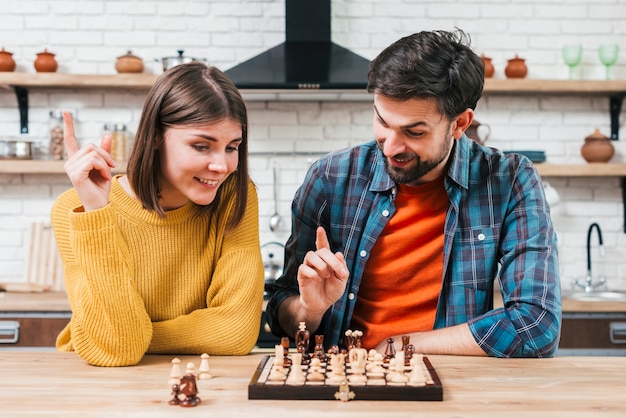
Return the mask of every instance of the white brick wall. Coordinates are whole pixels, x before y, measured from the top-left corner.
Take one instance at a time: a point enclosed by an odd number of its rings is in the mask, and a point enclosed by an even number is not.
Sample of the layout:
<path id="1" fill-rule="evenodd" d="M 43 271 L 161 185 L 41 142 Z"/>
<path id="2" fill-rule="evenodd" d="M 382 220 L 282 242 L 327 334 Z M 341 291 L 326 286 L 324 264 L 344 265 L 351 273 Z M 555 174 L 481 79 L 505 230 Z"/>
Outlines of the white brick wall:
<path id="1" fill-rule="evenodd" d="M 176 49 L 184 49 L 186 55 L 205 58 L 212 64 L 225 69 L 284 41 L 284 0 L 253 0 L 70 1 L 0 0 L 0 43 L 13 54 L 20 72 L 33 72 L 34 55 L 47 47 L 60 62 L 59 72 L 113 74 L 115 58 L 129 50 L 143 58 L 148 73 L 161 73 L 160 57 L 176 55 Z M 565 79 L 568 73 L 559 49 L 566 42 L 579 41 L 584 45 L 583 62 L 577 75 L 585 79 L 600 79 L 605 75 L 597 57 L 598 44 L 613 42 L 623 46 L 618 64 L 613 70 L 615 78 L 626 79 L 626 0 L 563 0 L 547 3 L 543 0 L 506 1 L 374 0 L 333 0 L 333 40 L 370 59 L 395 39 L 419 30 L 462 28 L 472 36 L 474 49 L 493 58 L 497 78 L 502 78 L 507 59 L 517 54 L 526 59 L 530 78 Z M 325 152 L 371 139 L 371 105 L 366 102 L 250 102 L 252 175 L 259 186 L 262 242 L 288 239 L 290 201 L 310 162 Z M 577 96 L 517 96 L 487 95 L 478 103 L 477 119 L 493 128 L 489 144 L 504 149 L 544 149 L 552 163 L 582 163 L 579 151 L 583 138 L 597 128 L 609 133 L 608 98 Z M 618 178 L 547 178 L 560 194 L 563 202 L 556 208 L 555 221 L 559 235 L 564 288 L 574 274 L 585 275 L 587 226 L 594 221 L 601 223 L 607 256 L 600 261 L 595 244 L 593 254 L 595 273 L 606 275 L 612 287 L 626 289 L 626 244 L 620 186 Z M 0 175 L 0 281 L 23 281 L 26 233 L 31 222 L 45 220 L 54 198 L 70 185 L 64 175 Z M 75 110 L 78 135 L 82 141 L 97 141 L 104 121 L 126 122 L 132 133 L 137 124 L 145 93 L 95 90 L 47 90 L 30 91 L 30 133 L 34 139 L 45 137 L 48 110 L 62 108 Z M 19 134 L 19 115 L 14 94 L 0 90 L 0 131 L 5 135 Z M 279 163 L 279 210 L 285 219 L 277 233 L 269 232 L 268 221 L 273 211 L 271 175 L 273 162 Z M 622 128 L 622 140 L 616 142 L 616 161 L 624 162 L 626 134 Z M 624 111 L 619 120 L 624 127 Z"/>

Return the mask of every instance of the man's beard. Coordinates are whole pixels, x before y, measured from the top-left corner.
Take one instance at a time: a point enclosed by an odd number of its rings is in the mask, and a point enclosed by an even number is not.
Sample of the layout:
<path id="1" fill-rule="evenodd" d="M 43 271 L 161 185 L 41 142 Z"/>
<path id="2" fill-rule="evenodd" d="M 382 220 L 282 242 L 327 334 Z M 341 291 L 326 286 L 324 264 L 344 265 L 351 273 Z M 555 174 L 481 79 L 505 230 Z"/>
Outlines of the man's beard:
<path id="1" fill-rule="evenodd" d="M 383 154 L 383 158 L 386 170 L 393 181 L 397 184 L 412 184 L 420 179 L 434 169 L 450 155 L 450 149 L 452 141 L 446 141 L 440 151 L 435 160 L 427 161 L 422 161 L 418 155 L 413 153 L 404 153 L 395 155 L 394 157 L 403 160 L 413 158 L 414 164 L 406 168 L 400 168 L 392 166 L 389 161 L 389 158 Z M 379 143 L 378 146 L 382 153 L 382 144 Z"/>

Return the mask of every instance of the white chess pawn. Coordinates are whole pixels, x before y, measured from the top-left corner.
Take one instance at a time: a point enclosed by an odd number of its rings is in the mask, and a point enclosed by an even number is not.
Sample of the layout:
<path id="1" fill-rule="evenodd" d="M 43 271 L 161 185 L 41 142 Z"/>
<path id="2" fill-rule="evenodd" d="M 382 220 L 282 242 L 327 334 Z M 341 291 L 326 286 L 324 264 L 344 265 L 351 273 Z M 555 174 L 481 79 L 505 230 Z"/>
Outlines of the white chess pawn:
<path id="1" fill-rule="evenodd" d="M 199 368 L 199 372 L 198 379 L 201 380 L 206 380 L 211 379 L 214 377 L 210 374 L 209 370 L 210 370 L 208 359 L 209 359 L 209 354 L 205 353 L 201 355 L 201 363 Z"/>
<path id="2" fill-rule="evenodd" d="M 172 366 L 169 379 L 168 382 L 169 385 L 178 384 L 180 383 L 181 372 L 180 367 L 180 360 L 179 358 L 175 358 L 171 360 Z"/>

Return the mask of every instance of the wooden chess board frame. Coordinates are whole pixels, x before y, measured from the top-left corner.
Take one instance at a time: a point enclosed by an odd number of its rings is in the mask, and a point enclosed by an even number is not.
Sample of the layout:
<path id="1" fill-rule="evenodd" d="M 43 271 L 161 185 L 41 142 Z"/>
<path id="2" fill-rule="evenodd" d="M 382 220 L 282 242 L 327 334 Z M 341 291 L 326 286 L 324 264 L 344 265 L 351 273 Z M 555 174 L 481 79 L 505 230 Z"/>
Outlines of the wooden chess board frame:
<path id="1" fill-rule="evenodd" d="M 338 390 L 338 385 L 299 385 L 295 386 L 273 382 L 269 385 L 263 380 L 262 375 L 266 368 L 270 368 L 273 363 L 274 355 L 265 355 L 261 360 L 249 383 L 248 390 L 248 399 L 298 400 L 335 400 L 335 394 Z M 443 386 L 433 366 L 427 357 L 423 355 L 423 361 L 426 369 L 430 374 L 433 383 L 428 383 L 424 386 L 406 386 L 386 385 L 366 386 L 349 385 L 350 389 L 355 395 L 353 400 L 406 401 L 443 401 Z"/>

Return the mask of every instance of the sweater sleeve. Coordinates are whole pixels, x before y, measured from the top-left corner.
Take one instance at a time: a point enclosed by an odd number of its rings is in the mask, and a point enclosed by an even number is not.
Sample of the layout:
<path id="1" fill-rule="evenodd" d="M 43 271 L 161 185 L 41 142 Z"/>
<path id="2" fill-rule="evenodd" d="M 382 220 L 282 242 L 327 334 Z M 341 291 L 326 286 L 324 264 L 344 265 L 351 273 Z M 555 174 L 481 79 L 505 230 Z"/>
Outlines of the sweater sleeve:
<path id="1" fill-rule="evenodd" d="M 163 354 L 167 353 L 196 354 L 204 352 L 219 355 L 247 355 L 255 344 L 258 337 L 263 296 L 264 274 L 261 256 L 258 226 L 258 199 L 254 184 L 249 182 L 248 199 L 244 218 L 233 230 L 225 231 L 225 218 L 223 215 L 217 230 L 217 237 L 223 241 L 215 246 L 222 249 L 217 262 L 206 297 L 207 306 L 169 320 L 153 323 L 153 336 L 148 352 Z M 234 209 L 234 203 L 231 198 L 225 206 L 217 209 L 229 213 Z"/>
<path id="2" fill-rule="evenodd" d="M 90 364 L 102 366 L 124 366 L 138 363 L 146 351 L 152 337 L 152 325 L 141 297 L 135 289 L 131 275 L 132 267 L 127 246 L 118 231 L 111 205 L 95 211 L 83 212 L 79 200 L 74 191 L 70 190 L 59 197 L 52 208 L 51 218 L 57 242 L 64 266 L 66 287 L 72 311 L 72 318 L 68 326 L 57 339 L 57 348 L 61 350 L 73 350 Z"/>

